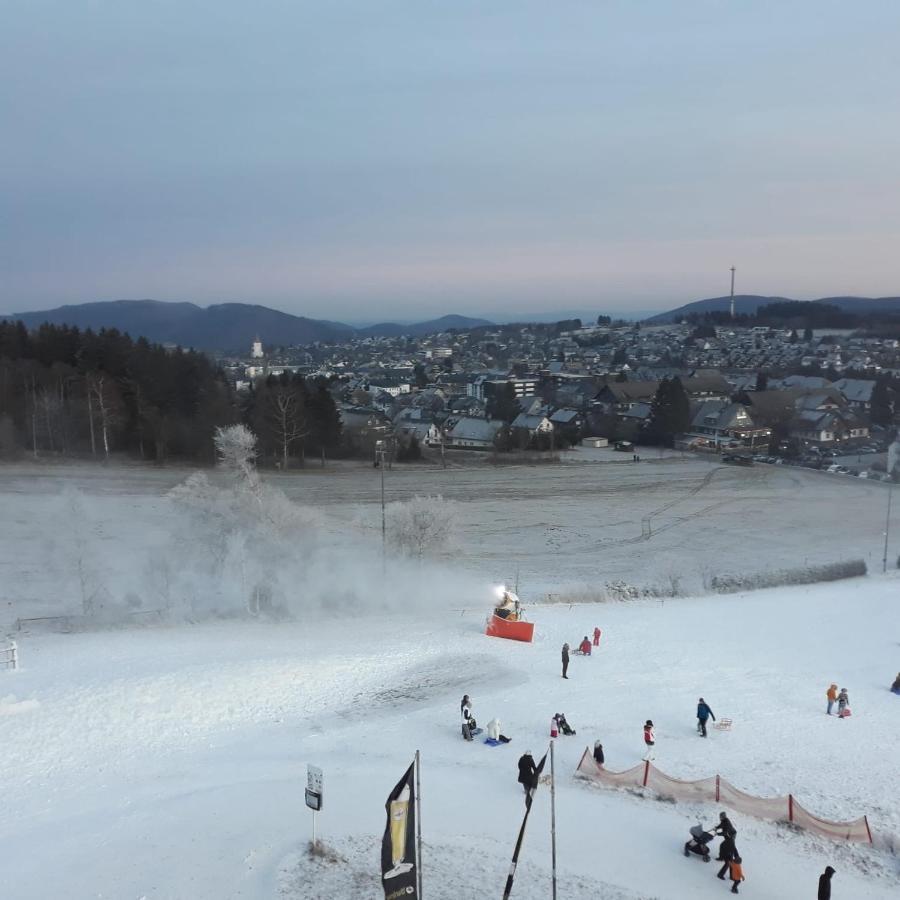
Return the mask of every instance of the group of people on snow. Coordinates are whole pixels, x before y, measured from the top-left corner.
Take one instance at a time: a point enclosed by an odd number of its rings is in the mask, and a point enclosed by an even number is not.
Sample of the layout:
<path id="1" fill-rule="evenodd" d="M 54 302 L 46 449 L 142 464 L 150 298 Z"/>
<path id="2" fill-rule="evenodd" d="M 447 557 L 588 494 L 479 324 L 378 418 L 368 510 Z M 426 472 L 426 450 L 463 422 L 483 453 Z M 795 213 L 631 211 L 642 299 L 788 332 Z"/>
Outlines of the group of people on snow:
<path id="1" fill-rule="evenodd" d="M 717 860 L 723 864 L 717 873 L 719 879 L 731 881 L 731 892 L 738 894 L 740 882 L 744 881 L 743 862 L 736 846 L 736 830 L 726 813 L 721 812 L 718 824 L 712 832 L 707 832 L 700 826 L 691 829 L 693 840 L 685 844 L 685 856 L 694 851 L 709 859 L 705 844 L 715 836 L 722 837 Z M 540 773 L 530 749 L 519 757 L 517 782 L 522 785 L 527 801 L 537 786 Z M 837 715 L 842 718 L 850 715 L 848 691 L 832 683 L 827 690 L 827 712 L 830 716 L 837 703 Z M 469 741 L 479 730 L 473 714 L 471 697 L 465 694 L 460 705 L 463 722 L 463 735 Z M 696 706 L 697 733 L 704 738 L 708 737 L 708 720 L 717 721 L 714 712 L 704 698 L 700 697 Z M 653 721 L 647 718 L 642 728 L 645 747 L 644 761 L 655 759 L 656 733 Z M 563 713 L 555 713 L 551 720 L 551 737 L 576 734 Z M 820 877 L 818 888 L 818 900 L 831 900 L 831 878 L 836 871 L 829 865 Z M 599 627 L 594 627 L 592 641 L 585 634 L 576 652 L 583 655 L 591 655 L 592 648 L 599 646 L 601 634 Z M 510 742 L 501 732 L 499 719 L 493 719 L 487 726 L 488 739 L 493 742 Z M 567 680 L 570 659 L 570 645 L 566 641 L 561 649 L 562 677 Z M 603 744 L 598 739 L 593 746 L 593 759 L 600 768 L 606 764 Z M 890 688 L 893 693 L 900 694 L 900 672 Z"/>
<path id="2" fill-rule="evenodd" d="M 827 714 L 831 715 L 834 704 L 837 702 L 838 710 L 837 714 L 839 718 L 844 718 L 850 715 L 848 693 L 846 688 L 841 688 L 839 693 L 837 684 L 832 683 L 829 687 L 826 693 L 827 703 Z"/>
<path id="3" fill-rule="evenodd" d="M 599 647 L 602 634 L 601 628 L 595 626 L 593 630 L 593 642 L 586 634 L 579 644 L 575 653 L 586 656 L 591 656 L 593 647 Z M 562 647 L 561 655 L 562 667 L 562 678 L 568 679 L 567 671 L 570 659 L 570 653 L 571 649 L 569 643 L 565 642 Z"/>
<path id="4" fill-rule="evenodd" d="M 473 712 L 473 704 L 469 695 L 465 694 L 460 703 L 460 709 L 462 720 L 462 735 L 465 740 L 472 741 L 474 737 L 483 731 L 478 726 Z M 486 726 L 487 742 L 497 744 L 509 743 L 511 739 L 502 734 L 500 719 L 494 717 Z"/>

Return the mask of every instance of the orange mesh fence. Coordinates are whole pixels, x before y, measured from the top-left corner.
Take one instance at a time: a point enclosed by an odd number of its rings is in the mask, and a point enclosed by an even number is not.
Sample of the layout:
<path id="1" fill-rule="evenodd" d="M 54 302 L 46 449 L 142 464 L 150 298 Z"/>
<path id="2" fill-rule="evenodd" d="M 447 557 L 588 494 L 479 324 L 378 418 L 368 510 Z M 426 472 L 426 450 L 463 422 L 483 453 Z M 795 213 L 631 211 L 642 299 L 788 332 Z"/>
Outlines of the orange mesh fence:
<path id="1" fill-rule="evenodd" d="M 829 838 L 851 842 L 872 843 L 871 833 L 865 816 L 851 822 L 840 823 L 821 819 L 806 811 L 796 800 L 792 798 L 792 814 L 791 821 L 799 827 Z"/>
<path id="2" fill-rule="evenodd" d="M 792 822 L 796 826 L 832 839 L 866 843 L 873 842 L 866 817 L 842 823 L 823 820 L 806 811 L 792 796 L 768 798 L 755 797 L 736 788 L 720 776 L 714 776 L 694 781 L 686 781 L 670 777 L 647 761 L 623 772 L 614 772 L 597 765 L 588 748 L 583 755 L 576 769 L 577 774 L 608 787 L 646 787 L 661 797 L 698 802 L 714 802 L 747 815 L 772 821 Z"/>
<path id="3" fill-rule="evenodd" d="M 645 767 L 643 763 L 620 773 L 613 772 L 598 765 L 590 752 L 586 749 L 577 768 L 577 772 L 593 781 L 595 781 L 610 787 L 620 788 L 627 787 L 642 787 L 643 783 Z"/>
<path id="4" fill-rule="evenodd" d="M 657 793 L 660 797 L 693 801 L 716 801 L 716 776 L 694 781 L 684 781 L 670 777 L 651 764 L 647 768 L 646 786 Z"/>
<path id="5" fill-rule="evenodd" d="M 719 778 L 719 799 L 720 803 L 744 814 L 773 821 L 789 821 L 790 813 L 790 801 L 788 796 L 768 798 L 755 797 L 737 789 L 723 778 Z"/>

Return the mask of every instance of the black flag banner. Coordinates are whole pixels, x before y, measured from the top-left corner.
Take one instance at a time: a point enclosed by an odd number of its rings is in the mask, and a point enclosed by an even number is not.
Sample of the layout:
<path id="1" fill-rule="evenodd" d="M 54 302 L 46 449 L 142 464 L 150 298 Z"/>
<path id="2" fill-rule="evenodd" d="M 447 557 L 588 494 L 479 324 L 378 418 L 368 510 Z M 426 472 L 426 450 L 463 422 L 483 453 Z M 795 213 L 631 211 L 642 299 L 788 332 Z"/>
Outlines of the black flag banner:
<path id="1" fill-rule="evenodd" d="M 526 797 L 526 809 L 517 839 L 503 896 L 503 900 L 508 900 L 511 894 L 517 865 L 527 823 L 533 801 L 533 797 L 538 785 L 540 776 L 547 760 L 547 752 L 536 767 L 533 787 Z"/>
<path id="2" fill-rule="evenodd" d="M 382 878 L 385 900 L 418 900 L 415 806 L 415 763 L 413 763 L 391 792 L 386 803 L 387 822 L 382 844 L 381 862 L 382 866 Z"/>

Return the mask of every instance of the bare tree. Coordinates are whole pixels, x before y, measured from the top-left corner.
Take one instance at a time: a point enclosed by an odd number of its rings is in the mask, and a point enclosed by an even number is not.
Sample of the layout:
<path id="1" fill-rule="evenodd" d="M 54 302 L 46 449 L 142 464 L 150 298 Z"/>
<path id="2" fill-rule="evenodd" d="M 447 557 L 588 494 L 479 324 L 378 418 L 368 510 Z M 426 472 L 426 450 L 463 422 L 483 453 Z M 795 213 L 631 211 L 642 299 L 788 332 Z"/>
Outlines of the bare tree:
<path id="1" fill-rule="evenodd" d="M 299 392 L 293 385 L 278 385 L 267 390 L 266 398 L 266 418 L 281 452 L 283 469 L 288 469 L 290 450 L 296 442 L 301 440 L 309 434 L 303 403 Z"/>
<path id="2" fill-rule="evenodd" d="M 97 614 L 103 607 L 108 597 L 103 570 L 100 564 L 93 539 L 94 535 L 90 519 L 80 492 L 73 490 L 69 490 L 64 493 L 70 519 L 72 538 L 71 563 L 79 589 L 79 596 L 83 614 L 88 616 Z"/>
<path id="3" fill-rule="evenodd" d="M 117 404 L 117 396 L 114 381 L 109 375 L 103 372 L 98 372 L 87 375 L 87 381 L 89 412 L 91 419 L 92 452 L 96 453 L 93 426 L 94 404 L 99 418 L 100 431 L 105 458 L 109 460 L 111 430 L 116 420 Z"/>
<path id="4" fill-rule="evenodd" d="M 390 545 L 401 554 L 418 559 L 430 554 L 447 550 L 452 545 L 456 528 L 456 508 L 454 503 L 438 496 L 417 496 L 405 503 L 392 503 L 387 508 L 387 534 Z"/>

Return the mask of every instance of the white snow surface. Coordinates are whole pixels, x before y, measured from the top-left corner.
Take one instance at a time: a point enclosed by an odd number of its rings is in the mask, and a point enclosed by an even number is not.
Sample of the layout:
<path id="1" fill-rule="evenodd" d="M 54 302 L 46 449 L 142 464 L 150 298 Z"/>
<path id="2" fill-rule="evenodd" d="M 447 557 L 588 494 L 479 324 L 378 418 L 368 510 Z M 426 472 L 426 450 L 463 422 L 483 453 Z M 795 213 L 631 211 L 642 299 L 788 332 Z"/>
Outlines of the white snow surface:
<path id="1" fill-rule="evenodd" d="M 690 779 L 719 772 L 745 791 L 762 795 L 794 793 L 811 812 L 836 820 L 867 814 L 878 839 L 900 832 L 897 747 L 900 699 L 886 690 L 897 661 L 896 579 L 862 579 L 847 583 L 711 598 L 533 609 L 538 638 L 532 646 L 484 637 L 480 618 L 448 614 L 317 624 L 226 624 L 94 634 L 36 636 L 22 642 L 23 669 L 6 677 L 32 709 L 4 720 L 0 767 L 5 813 L 0 824 L 0 897 L 290 898 L 379 896 L 377 839 L 384 826 L 384 799 L 418 747 L 422 754 L 422 800 L 427 896 L 444 898 L 500 894 L 523 808 L 515 767 L 520 752 L 546 750 L 551 713 L 564 710 L 579 734 L 557 741 L 557 810 L 561 897 L 713 897 L 724 891 L 712 868 L 679 852 L 697 817 L 712 823 L 718 809 L 660 802 L 597 788 L 572 776 L 585 745 L 602 738 L 609 768 L 624 769 L 640 759 L 642 720 L 653 717 L 659 740 L 656 764 L 671 775 Z M 747 878 L 742 892 L 767 899 L 809 896 L 824 865 L 835 865 L 835 897 L 888 898 L 900 888 L 897 859 L 884 849 L 843 845 L 764 822 L 735 817 Z M 514 897 L 548 896 L 549 792 L 542 787 L 537 794 Z M 325 769 L 325 802 L 318 833 L 346 863 L 310 862 L 303 852 L 312 828 L 302 797 L 308 761 Z M 458 704 L 463 691 L 471 694 L 481 721 L 498 715 L 513 743 L 497 748 L 461 741 Z M 596 623 L 604 630 L 601 648 L 591 659 L 573 658 L 568 681 L 560 679 L 558 647 L 589 632 Z M 694 706 L 700 693 L 735 726 L 704 741 L 694 730 Z M 832 678 L 849 688 L 854 714 L 848 722 L 824 715 L 824 690 Z"/>
<path id="2" fill-rule="evenodd" d="M 667 459 L 651 465 L 392 472 L 392 489 L 400 496 L 442 493 L 461 503 L 464 577 L 458 607 L 399 598 L 382 611 L 284 622 L 236 621 L 72 634 L 17 632 L 21 669 L 0 674 L 0 899 L 137 900 L 380 898 L 379 844 L 386 797 L 417 749 L 421 750 L 424 896 L 430 900 L 500 897 L 524 806 L 515 763 L 525 749 L 539 757 L 548 746 L 550 716 L 562 710 L 579 733 L 556 741 L 559 897 L 622 900 L 719 897 L 728 892 L 711 866 L 680 854 L 691 824 L 716 820 L 718 807 L 666 802 L 599 788 L 572 775 L 585 746 L 602 739 L 610 770 L 626 769 L 641 759 L 643 720 L 653 718 L 658 735 L 656 766 L 686 780 L 719 773 L 746 792 L 768 797 L 792 792 L 811 813 L 837 821 L 868 814 L 877 846 L 850 846 L 735 814 L 746 879 L 740 893 L 767 900 L 812 897 L 825 864 L 835 866 L 834 900 L 897 897 L 900 885 L 900 767 L 900 699 L 887 690 L 900 665 L 898 579 L 892 575 L 742 594 L 600 604 L 529 606 L 564 581 L 662 578 L 677 561 L 684 571 L 752 571 L 799 562 L 878 556 L 878 529 L 883 526 L 882 486 L 758 470 L 714 470 L 706 464 Z M 0 597 L 7 618 L 66 611 L 68 525 L 57 520 L 63 482 L 83 491 L 105 570 L 118 591 L 142 593 L 146 571 L 134 564 L 141 550 L 165 547 L 169 508 L 161 495 L 186 473 L 79 468 L 43 471 L 23 466 L 0 470 Z M 290 495 L 317 508 L 326 542 L 378 503 L 370 471 L 284 479 Z M 518 569 L 537 640 L 531 646 L 483 636 L 484 609 L 466 589 L 472 582 L 510 579 Z M 513 897 L 534 900 L 550 896 L 549 791 L 542 785 L 536 796 Z M 458 700 L 470 693 L 481 724 L 497 716 L 513 743 L 497 749 L 461 740 Z M 307 762 L 325 769 L 325 807 L 318 821 L 326 857 L 307 855 L 312 816 L 302 803 Z M 591 659 L 572 658 L 569 681 L 560 678 L 559 650 L 564 640 L 574 645 L 597 624 L 604 630 L 601 647 Z M 735 725 L 704 740 L 696 734 L 694 712 L 699 695 Z M 845 722 L 825 715 L 825 689 L 833 681 L 849 690 L 853 716 Z M 424 597 L 439 578 L 441 599 L 455 586 L 444 569 L 423 565 L 418 575 Z M 641 517 L 673 501 L 651 541 L 639 541 Z"/>

